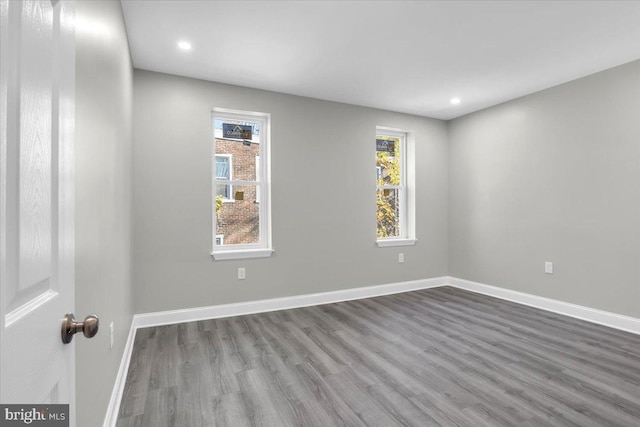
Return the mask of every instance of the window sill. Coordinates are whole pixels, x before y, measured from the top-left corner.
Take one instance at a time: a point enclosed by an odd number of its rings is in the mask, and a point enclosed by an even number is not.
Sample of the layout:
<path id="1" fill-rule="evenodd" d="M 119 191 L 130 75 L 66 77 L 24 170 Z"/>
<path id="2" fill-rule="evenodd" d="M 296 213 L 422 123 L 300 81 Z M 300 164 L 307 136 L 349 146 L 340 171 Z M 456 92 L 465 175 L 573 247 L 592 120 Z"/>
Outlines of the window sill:
<path id="1" fill-rule="evenodd" d="M 416 244 L 417 240 L 418 239 L 381 239 L 376 241 L 377 246 L 380 247 L 384 247 L 405 246 L 411 246 Z"/>
<path id="2" fill-rule="evenodd" d="M 216 261 L 219 260 L 248 259 L 251 258 L 262 258 L 269 257 L 274 253 L 273 249 L 247 249 L 243 250 L 227 251 L 212 252 L 211 254 Z"/>

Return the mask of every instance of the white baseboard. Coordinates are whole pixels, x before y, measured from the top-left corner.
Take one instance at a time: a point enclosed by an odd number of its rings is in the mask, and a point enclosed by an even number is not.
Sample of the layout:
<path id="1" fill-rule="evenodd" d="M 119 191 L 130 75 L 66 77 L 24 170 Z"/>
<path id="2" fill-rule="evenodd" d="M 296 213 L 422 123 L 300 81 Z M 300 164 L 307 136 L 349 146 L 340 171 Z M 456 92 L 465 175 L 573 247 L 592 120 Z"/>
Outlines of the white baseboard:
<path id="1" fill-rule="evenodd" d="M 139 314 L 134 316 L 134 324 L 136 328 L 162 325 L 251 314 L 318 305 L 359 299 L 430 288 L 446 285 L 449 277 L 436 278 L 341 290 L 319 293 L 228 304 L 179 310 Z"/>
<path id="2" fill-rule="evenodd" d="M 565 302 L 521 292 L 493 286 L 467 280 L 450 277 L 449 284 L 454 287 L 526 305 L 602 325 L 636 334 L 640 334 L 640 319 Z"/>
<path id="3" fill-rule="evenodd" d="M 121 360 L 109 403 L 103 425 L 103 427 L 115 427 L 117 420 L 120 406 L 130 362 L 137 328 L 134 325 L 135 317 L 132 322 Z"/>

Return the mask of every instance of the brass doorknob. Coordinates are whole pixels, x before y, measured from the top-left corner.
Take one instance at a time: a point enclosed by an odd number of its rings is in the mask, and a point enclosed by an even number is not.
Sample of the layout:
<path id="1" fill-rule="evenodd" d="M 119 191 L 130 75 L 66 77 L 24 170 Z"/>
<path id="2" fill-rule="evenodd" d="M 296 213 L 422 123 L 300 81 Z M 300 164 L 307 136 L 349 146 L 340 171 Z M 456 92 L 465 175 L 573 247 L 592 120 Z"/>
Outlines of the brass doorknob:
<path id="1" fill-rule="evenodd" d="M 73 313 L 69 313 L 65 315 L 62 324 L 61 336 L 64 344 L 67 344 L 71 342 L 75 333 L 82 331 L 83 335 L 88 338 L 94 337 L 97 333 L 99 328 L 99 318 L 95 315 L 90 315 L 85 318 L 83 322 L 77 322 Z"/>

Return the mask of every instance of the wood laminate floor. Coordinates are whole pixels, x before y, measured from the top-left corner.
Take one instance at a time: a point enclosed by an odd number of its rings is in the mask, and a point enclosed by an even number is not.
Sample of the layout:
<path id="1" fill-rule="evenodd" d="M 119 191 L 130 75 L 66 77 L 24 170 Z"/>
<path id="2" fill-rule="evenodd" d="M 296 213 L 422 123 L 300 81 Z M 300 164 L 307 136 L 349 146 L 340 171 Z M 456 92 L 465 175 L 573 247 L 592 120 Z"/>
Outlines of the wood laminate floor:
<path id="1" fill-rule="evenodd" d="M 328 305 L 142 329 L 137 332 L 117 426 L 183 427 L 210 426 L 575 426 L 640 426 L 640 336 L 450 287 L 432 289 Z"/>

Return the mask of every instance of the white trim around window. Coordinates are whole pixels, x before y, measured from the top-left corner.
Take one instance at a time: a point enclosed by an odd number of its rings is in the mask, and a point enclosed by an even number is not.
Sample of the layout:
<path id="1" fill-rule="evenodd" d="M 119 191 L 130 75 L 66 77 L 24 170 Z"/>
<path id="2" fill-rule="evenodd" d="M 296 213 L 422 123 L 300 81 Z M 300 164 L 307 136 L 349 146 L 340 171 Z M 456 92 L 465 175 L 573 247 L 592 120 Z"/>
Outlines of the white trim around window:
<path id="1" fill-rule="evenodd" d="M 400 227 L 400 231 L 398 236 L 394 236 L 381 238 L 376 238 L 377 247 L 411 246 L 416 244 L 417 240 L 415 234 L 415 146 L 414 133 L 409 131 L 402 130 L 395 128 L 378 126 L 376 129 L 376 139 L 381 136 L 395 138 L 399 139 L 400 149 L 400 185 L 376 185 L 377 190 L 383 189 L 398 190 L 400 197 L 400 215 L 399 219 Z"/>
<path id="2" fill-rule="evenodd" d="M 272 244 L 270 196 L 270 115 L 266 113 L 250 112 L 218 108 L 214 108 L 212 112 L 212 153 L 213 163 L 212 180 L 214 199 L 212 205 L 212 250 L 211 254 L 215 260 L 240 259 L 245 258 L 268 257 L 273 253 Z M 259 198 L 259 242 L 254 244 L 217 244 L 216 239 L 217 222 L 215 204 L 215 185 L 246 186 L 255 186 L 256 194 Z M 215 157 L 225 154 L 216 153 L 216 120 L 227 120 L 231 122 L 254 123 L 259 126 L 260 132 L 259 136 L 254 135 L 253 142 L 259 143 L 259 152 L 255 159 L 260 162 L 256 166 L 257 173 L 254 181 L 230 179 L 226 180 L 216 179 L 215 164 Z M 231 237 L 225 236 L 225 241 Z"/>
<path id="3" fill-rule="evenodd" d="M 395 238 L 386 238 L 382 239 L 377 239 L 376 243 L 378 247 L 388 247 L 407 246 L 411 246 L 416 245 L 417 239 L 407 238 L 406 239 L 402 238 L 401 239 Z"/>
<path id="4" fill-rule="evenodd" d="M 244 249 L 242 250 L 234 250 L 220 251 L 212 252 L 212 255 L 216 261 L 223 260 L 245 259 L 256 258 L 264 258 L 269 257 L 275 252 L 271 249 Z"/>

